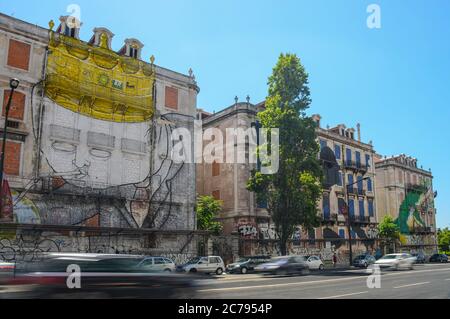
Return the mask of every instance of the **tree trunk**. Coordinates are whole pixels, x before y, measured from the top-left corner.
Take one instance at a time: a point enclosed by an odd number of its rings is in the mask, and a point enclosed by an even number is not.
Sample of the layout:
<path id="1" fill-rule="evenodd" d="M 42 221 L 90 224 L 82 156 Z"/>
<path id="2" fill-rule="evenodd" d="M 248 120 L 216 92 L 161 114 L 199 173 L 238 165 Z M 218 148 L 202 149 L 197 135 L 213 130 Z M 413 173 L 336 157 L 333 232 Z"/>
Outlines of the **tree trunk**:
<path id="1" fill-rule="evenodd" d="M 281 238 L 280 241 L 280 250 L 281 256 L 286 256 L 287 252 L 287 241 L 283 238 Z"/>

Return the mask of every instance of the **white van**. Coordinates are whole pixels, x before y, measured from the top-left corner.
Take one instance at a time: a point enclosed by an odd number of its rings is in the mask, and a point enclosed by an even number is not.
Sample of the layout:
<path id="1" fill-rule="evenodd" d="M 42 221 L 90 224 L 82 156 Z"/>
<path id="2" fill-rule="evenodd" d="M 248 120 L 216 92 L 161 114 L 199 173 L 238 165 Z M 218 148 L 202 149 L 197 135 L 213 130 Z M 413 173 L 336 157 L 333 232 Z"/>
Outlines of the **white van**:
<path id="1" fill-rule="evenodd" d="M 225 267 L 224 263 L 221 257 L 217 256 L 209 256 L 205 257 L 197 257 L 192 259 L 185 264 L 179 267 L 178 270 L 183 272 L 196 273 L 214 273 L 218 275 L 222 275 L 224 273 Z"/>

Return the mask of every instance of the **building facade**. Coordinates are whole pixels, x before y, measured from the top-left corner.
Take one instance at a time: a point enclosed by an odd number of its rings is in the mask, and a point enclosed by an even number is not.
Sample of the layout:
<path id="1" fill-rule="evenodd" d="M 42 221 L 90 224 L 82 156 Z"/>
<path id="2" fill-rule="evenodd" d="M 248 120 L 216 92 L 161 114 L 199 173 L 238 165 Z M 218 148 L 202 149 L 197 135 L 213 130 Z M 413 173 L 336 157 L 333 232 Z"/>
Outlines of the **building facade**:
<path id="1" fill-rule="evenodd" d="M 359 252 L 372 252 L 377 248 L 375 243 L 377 219 L 376 210 L 375 168 L 373 162 L 375 152 L 371 144 L 363 143 L 355 137 L 355 130 L 349 129 L 342 125 L 332 129 L 324 129 L 320 127 L 320 116 L 314 115 L 317 125 L 318 142 L 322 148 L 327 147 L 331 148 L 335 154 L 340 167 L 340 183 L 325 192 L 323 198 L 318 204 L 318 210 L 322 220 L 321 227 L 309 230 L 298 227 L 291 241 L 290 253 L 317 253 L 329 259 L 336 250 L 344 262 L 349 253 L 349 238 L 347 222 L 341 206 L 349 202 L 353 250 L 355 254 Z M 240 255 L 263 254 L 277 255 L 279 251 L 275 229 L 264 203 L 258 203 L 255 194 L 246 190 L 246 185 L 252 171 L 257 165 L 247 163 L 203 164 L 197 167 L 197 187 L 200 195 L 211 195 L 223 202 L 223 209 L 217 219 L 223 223 L 225 234 L 238 234 L 240 238 Z M 224 136 L 227 129 L 234 128 L 249 129 L 256 124 L 258 112 L 264 109 L 264 102 L 257 105 L 246 103 L 238 103 L 215 114 L 209 114 L 199 111 L 198 120 L 203 119 L 203 129 L 218 128 Z M 231 146 L 237 148 L 238 144 L 235 139 Z M 223 145 L 230 147 L 229 141 L 224 141 Z M 245 148 L 247 154 L 250 149 Z"/>
<path id="2" fill-rule="evenodd" d="M 157 66 L 152 56 L 147 62 L 141 59 L 142 43 L 136 39 L 126 39 L 122 48 L 116 53 L 111 47 L 114 34 L 106 28 L 95 28 L 91 40 L 86 42 L 78 38 L 81 24 L 74 23 L 69 17 L 61 17 L 58 27 L 51 21 L 48 30 L 0 13 L 0 95 L 4 107 L 9 96 L 9 80 L 14 77 L 21 81 L 19 89 L 15 92 L 7 128 L 6 161 L 5 172 L 12 191 L 14 215 L 5 227 L 9 229 L 0 244 L 14 249 L 20 236 L 28 233 L 21 230 L 32 225 L 41 230 L 38 237 L 49 235 L 57 250 L 68 250 L 113 252 L 196 253 L 195 233 L 196 227 L 195 204 L 196 198 L 195 163 L 174 163 L 169 155 L 171 151 L 171 133 L 180 126 L 193 133 L 199 89 L 192 72 L 186 75 Z M 64 236 L 57 245 L 54 236 L 72 234 L 75 227 L 78 238 Z"/>
<path id="3" fill-rule="evenodd" d="M 384 216 L 391 216 L 400 228 L 401 236 L 401 249 L 405 251 L 416 252 L 422 252 L 426 254 L 430 254 L 436 251 L 437 247 L 436 224 L 436 211 L 434 199 L 437 195 L 433 188 L 433 176 L 431 172 L 418 167 L 418 160 L 403 154 L 398 156 L 384 157 L 377 155 L 376 160 L 377 197 L 379 218 L 384 218 Z"/>

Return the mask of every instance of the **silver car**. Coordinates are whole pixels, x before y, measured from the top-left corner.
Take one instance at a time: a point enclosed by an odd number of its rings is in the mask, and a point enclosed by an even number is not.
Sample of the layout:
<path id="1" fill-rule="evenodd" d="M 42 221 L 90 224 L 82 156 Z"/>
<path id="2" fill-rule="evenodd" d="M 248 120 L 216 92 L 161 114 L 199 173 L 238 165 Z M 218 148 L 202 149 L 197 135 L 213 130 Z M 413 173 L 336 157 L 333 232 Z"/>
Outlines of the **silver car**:
<path id="1" fill-rule="evenodd" d="M 381 268 L 388 268 L 397 270 L 402 268 L 404 269 L 408 269 L 412 270 L 416 261 L 416 258 L 411 255 L 407 253 L 399 253 L 397 254 L 389 254 L 384 256 L 375 262 L 375 265 L 379 266 Z"/>
<path id="2" fill-rule="evenodd" d="M 171 259 L 163 257 L 146 257 L 139 263 L 138 267 L 143 270 L 154 272 L 175 272 L 176 270 L 176 265 Z"/>

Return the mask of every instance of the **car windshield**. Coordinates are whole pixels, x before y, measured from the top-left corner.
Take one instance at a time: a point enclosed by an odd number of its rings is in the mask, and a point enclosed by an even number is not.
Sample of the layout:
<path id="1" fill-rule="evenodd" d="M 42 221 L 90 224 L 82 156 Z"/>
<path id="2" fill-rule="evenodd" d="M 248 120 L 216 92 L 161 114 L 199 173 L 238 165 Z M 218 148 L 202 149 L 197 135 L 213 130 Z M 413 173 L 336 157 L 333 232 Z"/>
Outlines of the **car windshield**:
<path id="1" fill-rule="evenodd" d="M 362 255 L 355 258 L 358 260 L 361 260 L 366 258 L 367 257 Z"/>
<path id="2" fill-rule="evenodd" d="M 247 258 L 242 258 L 240 259 L 239 259 L 237 263 L 245 263 L 249 261 L 249 259 Z"/>

